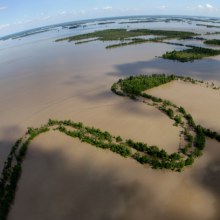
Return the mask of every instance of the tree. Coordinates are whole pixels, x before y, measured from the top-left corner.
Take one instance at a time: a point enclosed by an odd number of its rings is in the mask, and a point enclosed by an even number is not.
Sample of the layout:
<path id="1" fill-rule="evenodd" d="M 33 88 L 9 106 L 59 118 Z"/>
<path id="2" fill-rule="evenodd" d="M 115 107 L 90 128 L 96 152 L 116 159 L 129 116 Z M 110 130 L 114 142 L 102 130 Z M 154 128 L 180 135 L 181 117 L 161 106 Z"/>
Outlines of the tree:
<path id="1" fill-rule="evenodd" d="M 116 137 L 116 142 L 121 142 L 122 140 L 123 139 L 119 136 Z"/>

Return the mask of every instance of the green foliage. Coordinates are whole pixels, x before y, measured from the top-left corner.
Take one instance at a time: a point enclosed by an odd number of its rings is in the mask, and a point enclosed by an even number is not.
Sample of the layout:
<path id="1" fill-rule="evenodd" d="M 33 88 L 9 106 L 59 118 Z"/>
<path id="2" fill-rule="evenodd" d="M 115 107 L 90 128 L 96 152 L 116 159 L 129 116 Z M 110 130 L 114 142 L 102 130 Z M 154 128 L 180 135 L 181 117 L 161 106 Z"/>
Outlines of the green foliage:
<path id="1" fill-rule="evenodd" d="M 55 40 L 58 41 L 63 41 L 68 40 L 69 42 L 73 41 L 90 39 L 91 38 L 96 38 L 100 40 L 101 41 L 111 41 L 124 40 L 128 38 L 129 37 L 134 37 L 139 36 L 139 34 L 130 32 L 125 29 L 109 29 L 105 30 L 97 31 L 91 33 L 83 34 L 69 37 L 61 39 Z"/>
<path id="2" fill-rule="evenodd" d="M 172 119 L 173 119 L 174 115 L 174 113 L 172 109 L 170 108 L 167 109 L 166 107 L 162 106 L 160 106 L 159 109 L 165 113 Z"/>
<path id="3" fill-rule="evenodd" d="M 29 135 L 29 137 L 23 142 L 22 143 L 22 139 L 17 140 L 15 144 L 12 148 L 10 153 L 4 166 L 0 181 L 0 219 L 2 220 L 6 220 L 11 205 L 13 201 L 17 186 L 18 181 L 21 173 L 21 166 L 24 159 L 26 155 L 28 146 L 31 140 L 33 140 L 35 137 L 44 132 L 49 131 L 48 127 L 47 126 L 42 126 L 39 128 L 28 128 L 27 135 Z"/>
<path id="4" fill-rule="evenodd" d="M 137 161 L 142 164 L 149 164 L 150 160 L 146 155 L 140 155 L 140 153 L 135 153 L 133 156 L 133 158 Z"/>
<path id="5" fill-rule="evenodd" d="M 53 126 L 58 124 L 59 122 L 57 120 L 49 119 L 47 125 L 49 126 Z"/>
<path id="6" fill-rule="evenodd" d="M 134 142 L 133 140 L 129 139 L 127 141 L 126 139 L 126 144 L 130 147 L 135 149 L 141 152 L 147 152 L 149 149 L 149 147 L 147 146 L 148 145 L 140 142 Z"/>
<path id="7" fill-rule="evenodd" d="M 179 153 L 172 153 L 169 157 L 171 160 L 176 161 L 181 159 L 181 157 Z"/>
<path id="8" fill-rule="evenodd" d="M 116 142 L 122 142 L 122 138 L 119 136 L 116 137 Z"/>
<path id="9" fill-rule="evenodd" d="M 110 49 L 119 47 L 131 45 L 144 43 L 152 41 L 153 40 L 147 39 L 138 38 L 134 38 L 130 40 L 129 40 L 126 42 L 122 42 L 117 44 L 113 44 L 106 46 L 106 49 Z"/>
<path id="10" fill-rule="evenodd" d="M 199 157 L 202 156 L 202 150 L 201 150 L 197 148 L 195 149 L 194 150 L 191 155 L 193 158 Z"/>
<path id="11" fill-rule="evenodd" d="M 87 40 L 75 42 L 75 45 L 83 44 L 91 42 L 96 41 L 96 39 L 91 39 L 93 40 Z"/>
<path id="12" fill-rule="evenodd" d="M 201 59 L 205 57 L 214 56 L 219 55 L 220 54 L 220 50 L 216 50 L 208 48 L 197 47 L 191 46 L 192 48 L 180 51 L 176 51 L 176 50 L 170 52 L 166 52 L 166 53 L 162 55 L 162 58 L 167 59 L 174 60 L 178 61 L 183 62 L 193 61 L 197 59 Z"/>
<path id="13" fill-rule="evenodd" d="M 142 97 L 150 99 L 154 102 L 158 102 L 159 103 L 163 101 L 161 100 L 163 99 L 159 98 L 156 97 L 145 93 L 141 93 L 141 95 Z"/>
<path id="14" fill-rule="evenodd" d="M 112 144 L 114 143 L 110 144 L 110 148 L 109 148 L 110 150 L 119 154 L 123 156 L 123 157 L 127 157 L 131 155 L 131 151 L 130 148 L 126 147 L 125 145 L 119 144 Z"/>
<path id="15" fill-rule="evenodd" d="M 185 165 L 188 166 L 192 165 L 194 162 L 194 158 L 191 156 L 189 157 L 185 160 Z"/>
<path id="16" fill-rule="evenodd" d="M 41 128 L 33 128 L 29 127 L 27 133 L 28 134 L 30 135 L 30 139 L 33 139 L 40 134 L 48 131 L 49 130 L 48 127 L 44 126 L 39 127 Z"/>
<path id="17" fill-rule="evenodd" d="M 27 149 L 30 142 L 30 139 L 27 140 L 22 144 L 20 148 L 17 157 L 16 155 L 16 160 L 20 163 L 23 161 L 27 152 Z"/>
<path id="18" fill-rule="evenodd" d="M 180 115 L 176 115 L 174 118 L 174 119 L 176 123 L 177 124 L 181 124 L 182 122 L 181 116 Z"/>
<path id="19" fill-rule="evenodd" d="M 186 146 L 185 147 L 180 149 L 180 153 L 181 152 L 185 155 L 187 155 L 189 148 L 190 147 Z"/>
<path id="20" fill-rule="evenodd" d="M 220 40 L 218 39 L 212 39 L 204 41 L 204 43 L 212 45 L 220 45 Z"/>
<path id="21" fill-rule="evenodd" d="M 120 96 L 124 96 L 124 93 L 122 91 L 118 90 L 118 86 L 117 83 L 114 83 L 111 88 L 111 91 Z"/>
<path id="22" fill-rule="evenodd" d="M 209 129 L 202 128 L 204 134 L 209 137 L 213 139 L 216 139 L 219 143 L 220 141 L 220 134 L 216 133 L 218 132 L 212 131 Z"/>
<path id="23" fill-rule="evenodd" d="M 167 115 L 171 118 L 173 118 L 174 114 L 173 110 L 170 108 L 169 107 L 166 111 Z"/>
<path id="24" fill-rule="evenodd" d="M 160 74 L 154 75 L 147 75 L 131 76 L 125 79 L 120 83 L 121 89 L 124 93 L 131 95 L 131 94 L 136 96 L 142 94 L 140 93 L 146 90 L 160 85 L 165 84 L 175 79 L 175 76 L 171 75 Z"/>
<path id="25" fill-rule="evenodd" d="M 156 146 L 150 146 L 148 150 L 148 154 L 154 157 L 157 157 L 159 155 L 159 151 L 160 151 L 158 147 Z"/>
<path id="26" fill-rule="evenodd" d="M 194 121 L 191 115 L 190 114 L 186 114 L 185 117 L 188 122 L 189 125 L 193 127 L 195 127 L 196 126 Z"/>
<path id="27" fill-rule="evenodd" d="M 163 39 L 167 39 L 178 38 L 182 39 L 184 38 L 188 38 L 196 35 L 195 33 L 191 32 L 176 31 L 158 30 L 142 29 L 130 30 L 130 31 L 126 29 L 107 29 L 105 30 L 97 31 L 85 34 L 82 34 L 59 39 L 56 40 L 56 42 L 63 41 L 78 41 L 76 44 L 89 42 L 94 40 L 107 41 L 120 41 L 120 43 L 112 45 L 107 46 L 106 48 L 112 48 L 122 46 L 126 46 L 132 44 L 144 43 L 150 41 L 150 40 L 139 38 L 137 37 L 144 36 L 153 35 L 160 36 L 160 38 L 151 40 L 151 41 L 155 41 Z"/>
<path id="28" fill-rule="evenodd" d="M 195 36 L 196 34 L 192 32 L 176 31 L 162 30 L 158 30 L 142 29 L 137 29 L 135 30 L 131 30 L 131 32 L 136 33 L 140 33 L 140 36 L 147 35 L 165 36 L 168 38 L 183 38 Z"/>
<path id="29" fill-rule="evenodd" d="M 165 150 L 161 150 L 156 146 L 148 146 L 147 144 L 140 142 L 136 142 L 130 139 L 123 141 L 120 136 L 112 136 L 109 132 L 100 130 L 93 127 L 88 127 L 80 122 L 78 123 L 68 120 L 61 121 L 49 119 L 47 124 L 38 128 L 29 128 L 24 138 L 17 140 L 12 148 L 3 168 L 0 180 L 0 220 L 6 220 L 11 205 L 13 201 L 17 186 L 18 181 L 22 171 L 21 167 L 27 152 L 30 142 L 39 135 L 50 130 L 50 129 L 57 130 L 69 136 L 80 140 L 98 148 L 108 149 L 124 157 L 131 157 L 142 164 L 147 164 L 154 169 L 169 169 L 174 171 L 181 172 L 185 166 L 188 166 L 193 164 L 195 158 L 201 156 L 205 145 L 205 136 L 215 139 L 220 142 L 220 134 L 214 131 L 196 125 L 191 115 L 187 113 L 182 107 L 178 107 L 169 101 L 165 100 L 143 93 L 147 89 L 178 79 L 195 83 L 200 82 L 189 77 L 185 77 L 161 74 L 159 75 L 141 76 L 129 77 L 123 80 L 121 79 L 112 86 L 112 91 L 117 93 L 132 97 L 140 96 L 152 100 L 156 107 L 165 112 L 167 115 L 178 123 L 182 122 L 181 116 L 188 121 L 188 127 L 184 127 L 185 122 L 181 125 L 184 129 L 184 136 L 188 143 L 183 149 L 180 145 L 179 148 L 179 152 L 168 154 Z M 173 115 L 179 112 L 179 115 Z M 195 134 L 195 137 L 190 133 Z"/>
<path id="30" fill-rule="evenodd" d="M 180 106 L 178 109 L 180 113 L 182 113 L 184 116 L 186 113 L 186 112 L 184 108 Z"/>
<path id="31" fill-rule="evenodd" d="M 201 126 L 197 126 L 196 129 L 195 145 L 199 150 L 203 150 L 205 146 L 205 135 Z"/>
<path id="32" fill-rule="evenodd" d="M 7 185 L 5 186 L 3 194 L 1 198 L 0 199 L 0 219 L 2 220 L 6 220 L 9 212 L 9 210 L 14 199 L 15 193 L 17 186 L 18 181 L 21 173 L 21 166 L 18 164 L 11 169 L 11 173 L 10 178 Z"/>
<path id="33" fill-rule="evenodd" d="M 205 129 L 200 126 L 196 126 L 196 125 L 191 115 L 187 113 L 183 107 L 178 107 L 174 104 L 168 100 L 164 100 L 150 95 L 143 92 L 148 89 L 174 80 L 181 80 L 187 82 L 194 83 L 202 83 L 204 82 L 188 77 L 170 75 L 160 74 L 158 75 L 150 75 L 146 76 L 142 75 L 136 76 L 131 76 L 125 79 L 121 79 L 113 86 L 116 94 L 118 90 L 124 93 L 122 94 L 137 99 L 141 97 L 152 100 L 153 104 L 157 103 L 157 108 L 166 113 L 171 119 L 175 121 L 176 125 L 181 124 L 185 130 L 183 132 L 185 139 L 188 143 L 184 148 L 179 147 L 179 152 L 168 155 L 165 150 L 160 150 L 155 146 L 148 146 L 145 144 L 139 142 L 135 142 L 130 139 L 126 141 L 126 145 L 138 151 L 133 156 L 137 161 L 143 164 L 147 163 L 152 167 L 156 169 L 158 168 L 163 169 L 161 168 L 171 169 L 180 172 L 184 166 L 190 165 L 195 160 L 193 159 L 202 155 L 202 150 L 205 145 L 205 135 L 209 136 L 216 139 L 216 140 L 220 141 L 220 135 L 215 132 L 210 131 L 209 129 Z M 189 131 L 195 132 L 195 138 Z M 182 118 L 184 118 L 188 123 L 183 123 Z M 189 148 L 193 147 L 197 147 L 193 150 Z M 185 161 L 183 157 L 187 157 Z M 180 114 L 174 114 L 178 112 Z M 140 152 L 141 154 L 137 153 Z"/>
<path id="34" fill-rule="evenodd" d="M 186 140 L 191 143 L 193 142 L 193 136 L 192 135 L 187 133 L 185 136 L 186 136 Z"/>

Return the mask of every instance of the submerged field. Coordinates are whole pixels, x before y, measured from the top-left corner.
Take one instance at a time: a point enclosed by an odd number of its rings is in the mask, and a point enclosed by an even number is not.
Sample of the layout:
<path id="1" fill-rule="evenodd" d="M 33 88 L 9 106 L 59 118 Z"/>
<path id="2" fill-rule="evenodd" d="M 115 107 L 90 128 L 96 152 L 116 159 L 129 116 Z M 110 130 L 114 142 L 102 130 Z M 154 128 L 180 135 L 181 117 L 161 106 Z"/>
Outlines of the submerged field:
<path id="1" fill-rule="evenodd" d="M 150 29 L 134 29 L 130 30 L 126 29 L 105 29 L 107 30 L 96 31 L 89 33 L 57 39 L 55 42 L 59 42 L 66 41 L 70 42 L 74 41 L 76 45 L 87 43 L 94 41 L 110 42 L 114 41 L 119 43 L 114 44 L 110 43 L 105 49 L 112 49 L 131 45 L 147 43 L 151 42 L 155 42 L 171 44 L 184 47 L 185 46 L 191 49 L 185 49 L 178 51 L 175 50 L 170 52 L 167 52 L 160 57 L 176 61 L 185 62 L 192 62 L 195 60 L 201 59 L 207 57 L 215 56 L 220 54 L 220 50 L 210 48 L 198 47 L 196 46 L 177 43 L 167 42 L 167 40 L 183 40 L 187 39 L 198 40 L 205 39 L 200 35 L 193 32 L 181 31 L 158 30 Z M 219 45 L 219 40 L 213 39 L 208 40 L 204 40 L 204 44 Z"/>
<path id="2" fill-rule="evenodd" d="M 105 50 L 108 42 L 93 41 L 86 44 L 75 45 L 64 41 L 54 43 L 56 39 L 71 36 L 77 29 L 66 29 L 52 34 L 48 31 L 38 36 L 31 35 L 25 39 L 5 42 L 1 55 L 0 94 L 1 108 L 0 121 L 0 170 L 15 140 L 26 132 L 27 127 L 37 127 L 46 123 L 49 118 L 64 120 L 68 119 L 109 132 L 114 136 L 120 135 L 124 140 L 129 139 L 139 142 L 143 142 L 163 148 L 170 154 L 177 151 L 181 140 L 179 136 L 182 128 L 174 126 L 174 122 L 156 108 L 130 99 L 126 97 L 120 97 L 111 92 L 111 85 L 121 78 L 136 74 L 169 73 L 185 76 L 190 76 L 199 80 L 209 81 L 208 89 L 203 85 L 175 81 L 149 90 L 148 94 L 170 100 L 178 106 L 183 106 L 186 111 L 191 113 L 196 123 L 215 131 L 220 132 L 218 117 L 220 109 L 219 90 L 211 88 L 214 81 L 217 89 L 220 85 L 219 66 L 219 55 L 212 58 L 205 58 L 192 63 L 179 63 L 159 58 L 164 53 L 182 48 L 182 46 L 154 42 L 138 45 L 132 45 L 111 50 Z M 32 219 L 80 219 L 132 219 L 145 220 L 147 215 L 149 220 L 159 219 L 202 220 L 219 220 L 219 189 L 220 179 L 219 166 L 220 144 L 216 141 L 207 138 L 202 157 L 196 159 L 194 165 L 185 168 L 183 172 L 179 173 L 166 170 L 152 170 L 148 164 L 144 166 L 131 158 L 124 158 L 110 151 L 92 147 L 88 144 L 64 135 L 60 132 L 52 130 L 34 139 L 31 143 L 23 165 L 23 169 L 15 199 L 8 218 L 9 220 Z M 206 33 L 206 27 L 198 26 L 201 33 Z M 154 20 L 156 31 L 161 23 Z M 191 26 L 189 24 L 183 31 L 190 31 Z M 181 29 L 178 21 L 175 31 Z M 144 22 L 132 24 L 144 26 Z M 117 23 L 101 24 L 113 26 Z M 167 26 L 174 23 L 166 22 Z"/>

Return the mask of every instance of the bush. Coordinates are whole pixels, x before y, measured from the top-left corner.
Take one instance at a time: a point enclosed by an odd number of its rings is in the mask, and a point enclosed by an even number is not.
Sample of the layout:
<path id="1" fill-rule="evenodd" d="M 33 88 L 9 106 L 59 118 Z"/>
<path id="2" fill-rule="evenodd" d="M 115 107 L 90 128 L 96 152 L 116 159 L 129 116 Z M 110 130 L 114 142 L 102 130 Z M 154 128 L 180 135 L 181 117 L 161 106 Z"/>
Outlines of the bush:
<path id="1" fill-rule="evenodd" d="M 116 142 L 121 142 L 122 140 L 123 139 L 119 136 L 116 137 Z"/>
<path id="2" fill-rule="evenodd" d="M 178 124 L 182 123 L 182 120 L 180 115 L 176 115 L 174 118 L 174 119 L 177 125 Z"/>
<path id="3" fill-rule="evenodd" d="M 180 113 L 182 113 L 184 116 L 186 113 L 186 112 L 184 108 L 183 107 L 179 107 L 178 109 Z"/>
<path id="4" fill-rule="evenodd" d="M 203 132 L 203 128 L 202 130 L 201 126 L 197 126 L 196 129 L 195 145 L 199 150 L 203 150 L 205 146 L 205 136 Z"/>

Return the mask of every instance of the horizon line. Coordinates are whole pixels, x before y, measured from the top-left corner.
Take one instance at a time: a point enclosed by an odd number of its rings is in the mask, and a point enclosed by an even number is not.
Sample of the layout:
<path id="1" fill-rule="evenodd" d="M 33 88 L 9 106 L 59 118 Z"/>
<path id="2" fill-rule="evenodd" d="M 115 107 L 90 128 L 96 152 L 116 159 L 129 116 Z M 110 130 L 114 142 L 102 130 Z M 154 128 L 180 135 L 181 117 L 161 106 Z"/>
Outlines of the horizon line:
<path id="1" fill-rule="evenodd" d="M 193 17 L 206 18 L 219 19 L 220 21 L 220 17 L 213 16 L 209 16 L 193 15 L 173 15 L 175 14 L 167 15 L 162 15 L 157 14 L 159 15 L 136 15 L 118 16 L 100 17 L 95 18 L 91 18 L 76 20 L 72 20 L 64 22 L 51 24 L 48 25 L 38 26 L 31 28 L 25 29 L 21 31 L 10 33 L 12 34 L 8 34 L 1 36 L 0 35 L 0 40 L 3 38 L 5 38 L 18 34 L 28 31 L 35 30 L 42 28 L 50 27 L 55 26 L 53 27 L 58 27 L 61 25 L 73 22 L 83 22 L 93 20 L 111 19 L 115 18 L 116 19 L 134 17 L 169 17 L 184 17 L 188 18 Z"/>

